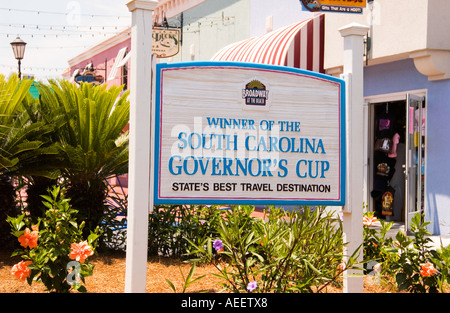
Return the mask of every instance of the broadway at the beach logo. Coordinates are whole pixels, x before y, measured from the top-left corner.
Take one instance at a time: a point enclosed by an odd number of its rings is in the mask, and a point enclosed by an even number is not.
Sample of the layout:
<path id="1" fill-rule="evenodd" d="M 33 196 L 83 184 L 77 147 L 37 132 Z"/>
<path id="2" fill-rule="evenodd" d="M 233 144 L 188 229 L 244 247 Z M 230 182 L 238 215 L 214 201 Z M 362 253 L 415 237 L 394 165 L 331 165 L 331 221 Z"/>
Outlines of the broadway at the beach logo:
<path id="1" fill-rule="evenodd" d="M 266 90 L 266 86 L 259 81 L 257 80 L 252 80 L 252 81 L 245 85 L 245 89 L 242 90 L 242 96 L 245 100 L 246 105 L 252 105 L 265 106 L 268 99 L 269 90 Z"/>

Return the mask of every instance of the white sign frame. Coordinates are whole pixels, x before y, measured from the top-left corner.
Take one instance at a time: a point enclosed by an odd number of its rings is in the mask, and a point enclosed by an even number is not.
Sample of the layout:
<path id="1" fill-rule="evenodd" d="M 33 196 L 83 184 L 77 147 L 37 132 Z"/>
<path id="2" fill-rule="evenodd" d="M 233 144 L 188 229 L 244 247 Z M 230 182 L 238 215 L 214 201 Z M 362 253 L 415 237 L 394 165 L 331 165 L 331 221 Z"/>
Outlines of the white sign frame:
<path id="1" fill-rule="evenodd" d="M 344 80 L 331 76 L 319 73 L 294 68 L 259 64 L 232 62 L 185 62 L 181 63 L 161 63 L 156 65 L 155 82 L 155 152 L 154 159 L 155 163 L 154 188 L 154 204 L 207 204 L 230 205 L 246 204 L 251 205 L 330 205 L 341 206 L 345 204 L 346 186 L 346 132 L 345 123 L 346 119 L 345 114 L 345 84 Z M 271 119 L 268 107 L 276 107 L 280 108 L 280 104 L 272 102 L 274 98 L 273 93 L 276 92 L 275 86 L 271 86 L 269 80 L 267 88 L 267 92 L 260 91 L 258 95 L 268 95 L 267 102 L 265 106 L 246 107 L 244 103 L 244 97 L 250 94 L 245 92 L 244 82 L 250 82 L 266 75 L 274 75 L 280 80 L 288 82 L 292 79 L 305 83 L 308 87 L 303 87 L 303 97 L 310 97 L 312 102 L 318 102 L 318 98 L 323 97 L 332 100 L 322 101 L 327 103 L 328 107 L 333 108 L 332 122 L 333 126 L 320 125 L 315 129 L 327 128 L 327 138 L 331 138 L 331 133 L 338 132 L 336 136 L 338 140 L 333 149 L 334 153 L 330 161 L 314 159 L 309 160 L 309 169 L 310 175 L 308 184 L 299 184 L 307 186 L 308 190 L 304 196 L 305 191 L 304 187 L 298 187 L 303 189 L 303 193 L 289 194 L 289 196 L 282 190 L 278 190 L 278 183 L 267 186 L 257 182 L 261 188 L 269 188 L 265 190 L 261 189 L 256 191 L 252 188 L 249 190 L 243 190 L 244 186 L 231 175 L 219 181 L 211 172 L 209 176 L 202 174 L 203 176 L 198 175 L 202 182 L 197 185 L 192 185 L 188 188 L 181 191 L 177 189 L 174 196 L 169 189 L 173 191 L 175 186 L 172 179 L 172 184 L 167 182 L 167 177 L 174 174 L 180 178 L 183 173 L 174 172 L 173 163 L 169 174 L 166 168 L 168 163 L 168 156 L 171 155 L 170 159 L 173 162 L 182 160 L 182 158 L 175 160 L 173 152 L 168 152 L 169 131 L 173 137 L 169 143 L 173 150 L 175 144 L 186 143 L 186 137 L 181 136 L 181 133 L 190 134 L 179 130 L 174 131 L 174 125 L 168 122 L 168 118 L 177 118 L 180 129 L 187 125 L 181 121 L 186 117 L 188 125 L 196 117 L 195 114 L 198 114 L 198 110 L 203 111 L 199 117 L 202 124 L 207 117 L 217 117 L 217 111 L 220 109 L 212 109 L 212 107 L 221 101 L 221 95 L 226 87 L 226 83 L 221 85 L 220 77 L 225 78 L 230 76 L 225 74 L 234 72 L 247 73 L 245 81 L 235 83 L 243 87 L 235 92 L 242 92 L 241 99 L 238 98 L 231 100 L 227 97 L 227 101 L 232 101 L 236 104 L 233 108 L 241 106 L 241 111 L 250 110 L 246 116 L 252 116 L 253 112 L 257 112 L 253 115 L 260 117 L 254 119 L 262 129 L 262 124 L 261 113 L 269 117 L 266 119 L 267 126 L 272 122 L 278 123 L 281 128 L 285 120 L 291 122 L 290 129 L 294 130 L 296 126 L 299 126 L 299 132 L 303 132 L 302 128 L 306 127 L 303 122 L 307 118 L 303 116 L 297 125 L 295 119 L 287 112 L 284 118 L 277 117 Z M 213 75 L 220 87 L 217 91 L 218 95 L 211 104 L 211 111 L 205 112 L 204 104 L 206 100 L 198 96 L 200 92 L 198 83 L 203 83 L 198 77 L 188 77 L 192 80 L 185 78 L 186 73 L 197 74 L 207 70 L 209 74 L 215 70 L 221 71 L 219 75 Z M 333 164 L 334 176 L 332 184 L 311 184 L 312 179 L 316 179 L 319 175 L 319 170 L 321 170 L 321 174 L 320 178 L 326 179 L 325 171 L 329 171 L 331 161 Z M 173 111 L 168 110 L 176 97 L 187 98 L 190 104 L 184 112 L 178 108 Z M 317 136 L 316 154 L 327 154 L 325 152 L 331 144 Z M 174 79 L 168 77 L 176 73 L 184 73 L 184 77 L 180 77 L 178 83 L 171 86 L 169 82 Z M 307 163 L 300 163 L 301 158 L 296 165 L 297 178 L 303 177 L 307 172 L 300 172 L 306 168 L 300 170 L 300 166 L 306 166 Z M 231 188 L 228 190 L 215 190 L 218 192 L 212 192 L 212 186 L 217 183 L 223 183 L 224 188 Z M 183 93 L 183 88 L 192 82 L 197 90 L 197 91 Z M 339 189 L 334 192 L 332 197 L 328 194 L 326 186 L 332 186 Z M 290 188 L 293 184 L 293 175 L 291 169 L 289 169 L 290 176 L 286 183 Z M 309 194 L 312 185 L 316 185 L 316 191 L 320 191 L 319 188 L 325 188 L 320 193 L 315 191 L 314 195 Z M 203 183 L 208 184 L 208 192 L 201 192 L 205 190 L 197 189 L 193 190 L 192 188 L 203 188 Z M 316 166 L 316 170 L 315 174 L 311 174 L 311 164 Z M 290 87 L 289 92 L 296 92 L 297 88 Z M 313 103 L 316 105 L 315 109 L 319 110 L 320 103 Z M 193 173 L 186 169 L 184 175 Z M 253 179 L 248 176 L 248 181 L 253 184 Z M 186 182 L 182 182 L 180 186 L 187 186 Z M 197 105 L 197 113 L 188 113 L 195 110 Z M 260 162 L 261 158 L 255 158 L 256 162 Z M 248 118 L 246 123 L 250 123 L 252 119 Z M 233 139 L 227 143 L 235 144 Z M 283 181 L 284 178 L 280 178 L 280 183 L 284 184 Z M 245 196 L 236 191 L 245 192 Z M 286 164 L 293 163 L 286 159 Z M 198 104 L 203 102 L 203 107 Z M 195 176 L 200 172 L 195 171 Z M 321 87 L 313 87 L 318 84 Z M 319 139 L 321 143 L 319 149 Z M 275 164 L 277 159 L 273 159 Z M 293 149 L 287 152 L 295 151 Z M 316 115 L 319 111 L 315 111 Z M 197 127 L 193 124 L 193 128 Z M 195 160 L 193 156 L 191 160 Z M 243 188 L 238 190 L 235 188 Z M 206 110 L 209 110 L 208 105 Z M 239 137 L 232 137 L 236 139 Z"/>

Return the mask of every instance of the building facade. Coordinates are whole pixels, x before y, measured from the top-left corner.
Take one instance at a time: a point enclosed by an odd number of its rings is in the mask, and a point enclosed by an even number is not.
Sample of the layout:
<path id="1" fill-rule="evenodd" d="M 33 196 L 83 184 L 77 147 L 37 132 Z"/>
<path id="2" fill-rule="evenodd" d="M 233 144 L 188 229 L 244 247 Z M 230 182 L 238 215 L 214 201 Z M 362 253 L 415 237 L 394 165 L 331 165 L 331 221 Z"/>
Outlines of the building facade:
<path id="1" fill-rule="evenodd" d="M 154 24 L 179 28 L 181 43 L 178 55 L 158 62 L 175 62 L 216 60 L 218 54 L 225 56 L 222 60 L 236 61 L 244 55 L 250 55 L 251 39 L 273 46 L 280 40 L 266 40 L 273 33 L 297 24 L 297 29 L 293 27 L 280 55 L 281 65 L 293 66 L 287 62 L 295 47 L 307 47 L 310 57 L 305 50 L 295 53 L 299 61 L 294 66 L 326 73 L 338 77 L 343 71 L 343 39 L 337 29 L 354 22 L 369 26 L 366 43 L 364 74 L 364 130 L 364 143 L 365 177 L 363 190 L 368 208 L 382 218 L 409 223 L 411 216 L 418 212 L 424 212 L 425 220 L 431 222 L 429 229 L 434 235 L 450 235 L 450 168 L 447 164 L 450 157 L 450 147 L 445 144 L 450 133 L 450 124 L 446 122 L 450 115 L 450 38 L 448 32 L 450 21 L 446 15 L 450 9 L 449 0 L 368 0 L 362 14 L 340 13 L 313 13 L 303 9 L 299 0 L 233 0 L 229 1 L 211 0 L 162 0 L 154 13 Z M 74 72 L 92 62 L 97 69 L 104 69 L 106 84 L 126 84 L 127 60 L 130 45 L 129 30 L 118 35 L 68 61 L 71 68 L 69 77 L 74 77 Z M 307 58 L 321 60 L 321 68 L 307 68 Z M 240 55 L 234 52 L 241 48 Z M 323 28 L 319 22 L 321 17 Z"/>
<path id="2" fill-rule="evenodd" d="M 327 14 L 326 20 L 325 51 L 325 66 L 327 74 L 336 75 L 342 74 L 343 42 L 338 31 L 339 28 L 352 22 L 364 24 L 370 27 L 367 37 L 364 78 L 365 139 L 365 189 L 366 201 L 370 208 L 382 215 L 384 209 L 387 219 L 404 221 L 407 225 L 412 215 L 422 211 L 425 215 L 425 220 L 431 222 L 429 229 L 433 234 L 450 235 L 450 169 L 447 164 L 450 157 L 450 149 L 444 143 L 450 130 L 450 125 L 444 121 L 450 116 L 450 36 L 446 30 L 450 28 L 450 21 L 447 15 L 450 9 L 450 2 L 443 0 L 400 0 L 395 2 L 386 0 L 369 0 L 363 14 L 354 15 L 342 14 Z M 396 153 L 383 153 L 377 146 L 377 142 L 384 136 L 390 138 L 397 149 Z M 383 195 L 387 190 L 393 196 L 392 207 L 386 211 L 383 207 Z M 389 120 L 390 129 L 381 130 Z"/>

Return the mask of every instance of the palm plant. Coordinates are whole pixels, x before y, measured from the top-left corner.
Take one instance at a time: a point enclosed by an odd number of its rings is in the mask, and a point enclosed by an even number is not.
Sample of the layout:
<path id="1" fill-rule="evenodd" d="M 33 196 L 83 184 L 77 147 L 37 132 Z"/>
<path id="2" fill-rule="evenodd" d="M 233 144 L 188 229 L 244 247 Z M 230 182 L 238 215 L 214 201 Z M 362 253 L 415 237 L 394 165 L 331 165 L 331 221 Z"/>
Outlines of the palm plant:
<path id="1" fill-rule="evenodd" d="M 74 208 L 78 209 L 80 218 L 86 221 L 87 231 L 92 230 L 98 226 L 103 214 L 107 190 L 105 180 L 114 176 L 123 174 L 128 171 L 128 133 L 123 131 L 129 120 L 129 103 L 127 99 L 128 92 L 122 92 L 122 87 L 115 86 L 95 85 L 83 83 L 79 86 L 66 81 L 50 81 L 48 86 L 44 85 L 39 86 L 41 112 L 44 120 L 49 121 L 62 118 L 64 121 L 54 134 L 53 140 L 58 143 L 59 155 L 62 159 L 61 174 L 67 184 L 67 194 Z"/>
<path id="2" fill-rule="evenodd" d="M 28 92 L 33 80 L 19 80 L 16 75 L 11 76 L 7 81 L 3 75 L 0 75 L 0 175 L 3 175 L 12 168 L 18 164 L 20 153 L 37 148 L 42 144 L 38 141 L 28 141 L 29 133 L 34 131 L 36 125 L 29 125 L 22 103 L 28 94 Z"/>
<path id="3" fill-rule="evenodd" d="M 33 132 L 33 126 L 29 124 L 24 116 L 23 108 L 21 105 L 23 100 L 27 94 L 32 82 L 31 80 L 19 80 L 18 75 L 13 75 L 7 80 L 4 75 L 0 75 L 0 238 L 1 242 L 0 246 L 4 246 L 9 238 L 9 226 L 6 222 L 6 217 L 16 214 L 15 197 L 15 189 L 11 181 L 11 176 L 19 162 L 20 155 L 37 148 L 42 144 L 38 141 L 31 141 L 28 139 L 30 132 Z"/>
<path id="4" fill-rule="evenodd" d="M 51 187 L 57 184 L 57 180 L 60 176 L 60 169 L 63 163 L 63 159 L 59 154 L 59 145 L 55 138 L 55 131 L 61 128 L 65 123 L 64 119 L 54 111 L 51 119 L 47 118 L 44 119 L 45 114 L 42 114 L 42 108 L 39 99 L 34 98 L 30 93 L 23 101 L 24 110 L 28 113 L 27 118 L 35 125 L 40 125 L 39 130 L 39 138 L 42 144 L 38 149 L 34 150 L 21 159 L 15 172 L 18 177 L 22 177 L 26 187 L 27 199 L 26 198 L 27 209 L 31 217 L 35 218 L 44 215 L 46 208 L 43 204 L 41 195 L 45 195 Z"/>

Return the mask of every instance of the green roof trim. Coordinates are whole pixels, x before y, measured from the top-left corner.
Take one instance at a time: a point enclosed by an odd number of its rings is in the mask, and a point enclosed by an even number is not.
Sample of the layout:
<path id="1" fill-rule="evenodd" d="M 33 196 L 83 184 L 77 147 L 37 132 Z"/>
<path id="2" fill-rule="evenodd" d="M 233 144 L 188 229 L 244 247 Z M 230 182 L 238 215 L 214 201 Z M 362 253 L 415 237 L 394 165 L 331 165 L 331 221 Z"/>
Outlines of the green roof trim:
<path id="1" fill-rule="evenodd" d="M 39 84 L 37 82 L 33 82 L 31 86 L 30 85 L 29 93 L 34 97 L 32 98 L 37 99 L 39 96 L 39 92 L 37 87 L 35 87 Z"/>

